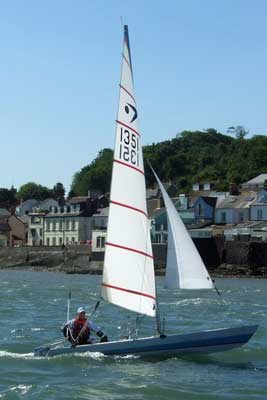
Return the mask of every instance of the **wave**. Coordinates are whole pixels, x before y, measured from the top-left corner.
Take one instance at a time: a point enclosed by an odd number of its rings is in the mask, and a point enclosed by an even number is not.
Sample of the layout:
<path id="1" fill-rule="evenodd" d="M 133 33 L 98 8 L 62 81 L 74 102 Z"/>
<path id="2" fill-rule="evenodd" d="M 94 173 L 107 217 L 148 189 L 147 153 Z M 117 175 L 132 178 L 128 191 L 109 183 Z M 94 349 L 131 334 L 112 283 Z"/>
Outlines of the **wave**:
<path id="1" fill-rule="evenodd" d="M 5 351 L 0 351 L 0 358 L 6 358 L 23 359 L 33 359 L 34 357 L 34 353 L 16 353 Z"/>

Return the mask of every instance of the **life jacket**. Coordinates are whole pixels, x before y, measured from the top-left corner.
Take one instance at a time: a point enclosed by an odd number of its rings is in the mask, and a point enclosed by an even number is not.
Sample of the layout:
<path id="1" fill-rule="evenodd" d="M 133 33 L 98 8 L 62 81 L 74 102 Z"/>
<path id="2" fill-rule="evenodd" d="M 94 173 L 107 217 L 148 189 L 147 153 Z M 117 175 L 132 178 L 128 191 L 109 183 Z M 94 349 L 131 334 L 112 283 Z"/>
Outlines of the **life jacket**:
<path id="1" fill-rule="evenodd" d="M 83 318 L 85 319 L 75 319 L 73 323 L 72 330 L 72 335 L 75 340 L 79 335 L 78 343 L 80 344 L 84 344 L 87 343 L 88 340 L 91 332 L 89 327 L 87 323 L 87 319 Z M 80 333 L 84 326 L 85 325 L 86 325 L 84 329 L 82 334 L 79 336 Z"/>

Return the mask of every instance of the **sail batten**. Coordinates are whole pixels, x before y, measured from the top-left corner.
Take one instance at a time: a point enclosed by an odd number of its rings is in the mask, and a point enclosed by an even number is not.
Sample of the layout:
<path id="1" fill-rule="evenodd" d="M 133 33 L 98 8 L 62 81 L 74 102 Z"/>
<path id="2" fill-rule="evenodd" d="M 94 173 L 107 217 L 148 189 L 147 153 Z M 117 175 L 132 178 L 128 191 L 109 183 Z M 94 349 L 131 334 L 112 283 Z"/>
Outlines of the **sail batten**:
<path id="1" fill-rule="evenodd" d="M 138 127 L 138 115 L 134 91 L 132 72 L 132 66 L 127 25 L 125 26 L 124 33 L 121 79 L 119 86 L 120 93 L 118 114 L 116 122 L 116 133 L 113 164 L 107 237 L 103 274 L 103 281 L 101 294 L 104 299 L 111 303 L 133 311 L 151 316 L 155 316 L 156 311 L 154 266 L 149 223 L 147 216 L 146 196 L 144 170 L 141 141 L 141 137 Z"/>
<path id="2" fill-rule="evenodd" d="M 163 197 L 168 219 L 168 239 L 167 260 L 165 280 L 165 287 L 170 288 L 193 289 L 210 289 L 215 287 L 204 264 L 195 246 L 193 241 L 186 228 L 178 212 L 153 168 L 151 167 L 152 170 L 158 183 Z"/>

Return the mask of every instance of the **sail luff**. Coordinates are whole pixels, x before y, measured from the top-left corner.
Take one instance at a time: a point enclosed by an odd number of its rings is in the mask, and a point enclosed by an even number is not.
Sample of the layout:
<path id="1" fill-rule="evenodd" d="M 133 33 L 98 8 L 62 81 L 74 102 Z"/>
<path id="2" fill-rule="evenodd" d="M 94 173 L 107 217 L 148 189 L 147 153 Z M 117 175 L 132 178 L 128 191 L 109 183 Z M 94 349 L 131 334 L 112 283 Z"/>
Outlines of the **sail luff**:
<path id="1" fill-rule="evenodd" d="M 151 168 L 159 185 L 164 201 L 168 218 L 168 242 L 167 262 L 165 280 L 165 287 L 171 288 L 192 289 L 209 289 L 214 288 L 212 280 L 195 246 L 193 241 L 186 228 L 178 212 L 153 168 Z"/>
<path id="2" fill-rule="evenodd" d="M 141 141 L 141 135 L 139 131 L 137 121 L 138 117 L 132 75 L 132 64 L 129 43 L 128 27 L 124 26 L 124 32 L 121 79 L 119 86 L 120 90 L 118 116 L 116 122 L 116 133 L 112 177 L 110 199 L 109 216 L 102 285 L 102 297 L 111 303 L 146 315 L 155 316 L 156 301 L 154 267 L 149 224 L 147 215 L 144 171 Z"/>

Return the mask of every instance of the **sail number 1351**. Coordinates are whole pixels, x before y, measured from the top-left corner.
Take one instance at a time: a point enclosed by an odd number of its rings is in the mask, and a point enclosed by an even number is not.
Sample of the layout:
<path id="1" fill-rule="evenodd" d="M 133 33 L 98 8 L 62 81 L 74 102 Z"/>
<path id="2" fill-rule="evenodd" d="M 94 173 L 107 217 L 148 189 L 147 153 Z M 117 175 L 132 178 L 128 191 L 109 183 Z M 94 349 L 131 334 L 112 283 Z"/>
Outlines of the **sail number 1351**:
<path id="1" fill-rule="evenodd" d="M 139 139 L 137 135 L 133 132 L 131 132 L 127 129 L 121 127 L 120 130 L 120 136 L 119 157 L 120 159 L 126 162 L 129 162 L 135 166 L 139 166 Z"/>

